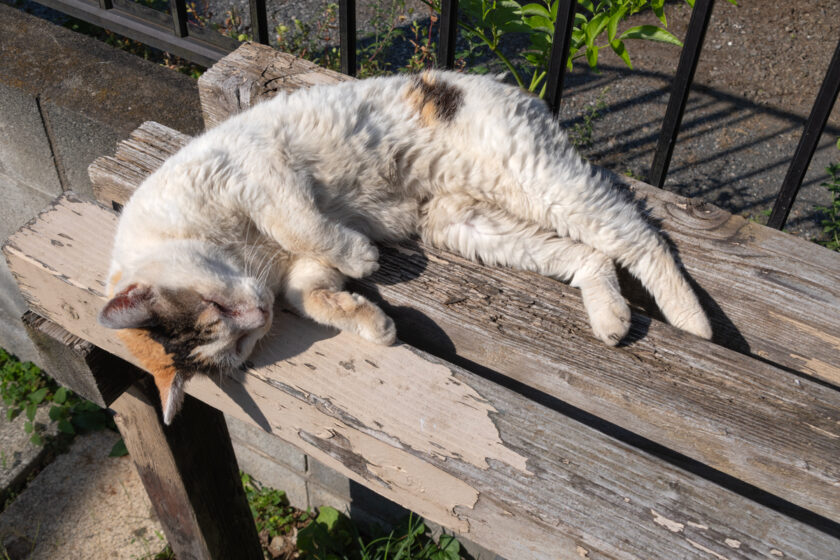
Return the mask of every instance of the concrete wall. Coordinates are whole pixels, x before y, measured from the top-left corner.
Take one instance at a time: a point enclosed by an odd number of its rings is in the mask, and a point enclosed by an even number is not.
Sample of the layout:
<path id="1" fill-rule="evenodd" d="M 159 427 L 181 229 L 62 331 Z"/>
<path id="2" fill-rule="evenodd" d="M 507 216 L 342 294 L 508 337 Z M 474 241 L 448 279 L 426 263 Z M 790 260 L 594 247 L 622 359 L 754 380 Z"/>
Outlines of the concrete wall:
<path id="1" fill-rule="evenodd" d="M 191 78 L 114 49 L 102 43 L 0 4 L 0 187 L 0 241 L 34 217 L 52 198 L 69 189 L 84 197 L 93 198 L 87 167 L 96 157 L 113 154 L 116 144 L 144 121 L 153 120 L 192 135 L 203 130 L 196 82 Z M 309 457 L 295 447 L 230 417 L 228 422 L 240 468 L 262 483 L 286 491 L 292 504 L 302 508 L 330 505 L 364 522 L 393 522 L 407 511 Z M 28 339 L 19 320 L 26 306 L 3 259 L 0 263 L 0 345 L 25 360 L 40 361 L 37 352 Z M 489 559 L 495 556 L 473 547 L 474 555 Z"/>

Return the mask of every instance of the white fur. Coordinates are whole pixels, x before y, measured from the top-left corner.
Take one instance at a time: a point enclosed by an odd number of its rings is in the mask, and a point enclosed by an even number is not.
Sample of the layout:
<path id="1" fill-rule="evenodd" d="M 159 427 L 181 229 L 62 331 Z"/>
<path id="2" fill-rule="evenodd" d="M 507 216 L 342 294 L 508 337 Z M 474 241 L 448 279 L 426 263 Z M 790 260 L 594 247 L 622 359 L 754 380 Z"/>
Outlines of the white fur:
<path id="1" fill-rule="evenodd" d="M 410 100 L 416 77 L 398 76 L 315 87 L 276 97 L 232 118 L 191 142 L 146 180 L 123 209 L 111 265 L 115 292 L 139 279 L 161 282 L 216 284 L 257 277 L 263 301 L 279 290 L 300 313 L 384 344 L 394 341 L 393 323 L 367 300 L 322 296 L 340 294 L 343 276 L 362 277 L 376 270 L 378 253 L 372 241 L 401 239 L 419 232 L 427 242 L 484 262 L 531 270 L 568 281 L 580 288 L 595 334 L 607 344 L 615 344 L 628 332 L 630 312 L 618 289 L 613 262 L 623 264 L 650 290 L 670 323 L 708 339 L 711 326 L 660 235 L 640 216 L 637 208 L 576 154 L 542 101 L 489 78 L 435 71 L 425 77 L 457 88 L 462 95 L 453 118 L 429 123 Z M 215 264 L 205 265 L 189 255 L 196 251 L 214 255 Z"/>

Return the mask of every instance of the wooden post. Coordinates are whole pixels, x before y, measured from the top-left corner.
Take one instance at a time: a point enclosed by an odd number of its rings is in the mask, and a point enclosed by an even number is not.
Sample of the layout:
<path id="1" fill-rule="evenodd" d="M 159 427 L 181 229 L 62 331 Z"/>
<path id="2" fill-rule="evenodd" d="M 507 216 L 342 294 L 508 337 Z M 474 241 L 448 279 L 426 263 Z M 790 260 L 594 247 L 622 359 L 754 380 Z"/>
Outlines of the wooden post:
<path id="1" fill-rule="evenodd" d="M 263 559 L 256 529 L 241 483 L 233 450 L 223 413 L 188 395 L 176 422 L 169 426 L 162 424 L 157 394 L 149 379 L 145 378 L 133 386 L 111 405 L 117 413 L 116 422 L 152 503 L 163 525 L 168 540 L 179 560 Z M 134 368 L 123 361 L 125 368 Z"/>
<path id="2" fill-rule="evenodd" d="M 27 311 L 23 316 L 22 320 L 31 339 L 41 355 L 41 366 L 60 384 L 72 390 L 77 394 L 102 407 L 107 407 L 127 389 L 138 375 L 136 368 L 121 367 L 124 362 L 115 356 L 70 333 L 57 324 L 31 311 Z"/>

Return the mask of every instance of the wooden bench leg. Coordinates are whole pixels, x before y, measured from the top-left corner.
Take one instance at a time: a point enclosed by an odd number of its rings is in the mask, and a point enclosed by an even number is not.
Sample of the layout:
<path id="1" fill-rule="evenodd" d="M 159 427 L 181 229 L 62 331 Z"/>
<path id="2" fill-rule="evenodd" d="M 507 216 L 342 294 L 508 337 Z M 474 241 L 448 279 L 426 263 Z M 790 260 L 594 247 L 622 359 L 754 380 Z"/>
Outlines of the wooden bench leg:
<path id="1" fill-rule="evenodd" d="M 131 387 L 111 405 L 117 413 L 116 422 L 174 552 L 180 560 L 263 559 L 256 529 L 241 483 L 235 456 L 223 413 L 187 395 L 181 412 L 170 427 L 162 424 L 157 395 L 150 383 L 144 379 Z"/>

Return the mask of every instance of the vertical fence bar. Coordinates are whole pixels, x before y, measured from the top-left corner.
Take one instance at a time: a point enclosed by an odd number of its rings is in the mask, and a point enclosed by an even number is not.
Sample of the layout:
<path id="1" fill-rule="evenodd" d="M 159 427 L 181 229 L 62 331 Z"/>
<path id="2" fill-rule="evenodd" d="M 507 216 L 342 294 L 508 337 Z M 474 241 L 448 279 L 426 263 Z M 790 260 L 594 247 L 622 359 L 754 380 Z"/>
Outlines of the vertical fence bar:
<path id="1" fill-rule="evenodd" d="M 567 63 L 577 1 L 573 0 L 559 0 L 553 40 L 546 80 L 546 91 L 545 98 L 550 107 L 553 114 L 558 114 L 562 93 L 563 82 Z"/>
<path id="2" fill-rule="evenodd" d="M 351 76 L 356 76 L 356 19 L 355 0 L 339 0 L 340 51 L 340 66 L 341 72 Z"/>
<path id="3" fill-rule="evenodd" d="M 105 10 L 109 10 L 113 8 L 113 5 L 112 0 L 98 0 L 99 6 L 101 9 Z"/>
<path id="4" fill-rule="evenodd" d="M 689 93 L 690 87 L 693 80 L 715 0 L 696 0 L 692 13 L 677 70 L 672 86 L 670 97 L 648 180 L 649 183 L 661 188 L 664 184 Z"/>
<path id="5" fill-rule="evenodd" d="M 439 38 L 437 64 L 451 70 L 454 66 L 455 47 L 457 34 L 457 18 L 458 0 L 442 0 L 441 5 L 441 16 L 439 32 Z"/>
<path id="6" fill-rule="evenodd" d="M 776 229 L 782 229 L 789 215 L 791 208 L 800 188 L 818 143 L 840 91 L 840 41 L 839 41 L 814 104 L 776 200 L 767 225 Z"/>
<path id="7" fill-rule="evenodd" d="M 250 9 L 251 25 L 253 34 L 253 38 L 256 42 L 267 45 L 269 43 L 267 17 L 267 13 L 265 0 L 250 0 Z"/>
<path id="8" fill-rule="evenodd" d="M 188 20 L 185 0 L 170 0 L 170 7 L 173 25 L 173 29 L 176 36 L 180 37 L 184 37 L 188 35 L 187 22 Z"/>

